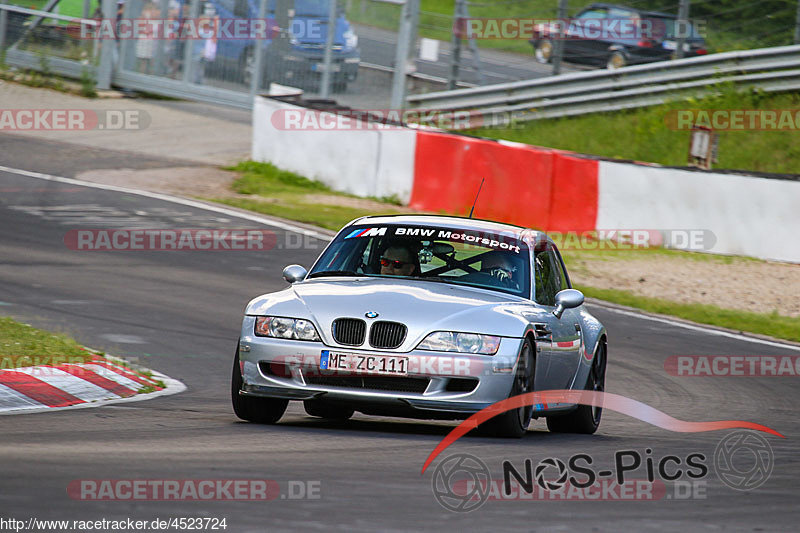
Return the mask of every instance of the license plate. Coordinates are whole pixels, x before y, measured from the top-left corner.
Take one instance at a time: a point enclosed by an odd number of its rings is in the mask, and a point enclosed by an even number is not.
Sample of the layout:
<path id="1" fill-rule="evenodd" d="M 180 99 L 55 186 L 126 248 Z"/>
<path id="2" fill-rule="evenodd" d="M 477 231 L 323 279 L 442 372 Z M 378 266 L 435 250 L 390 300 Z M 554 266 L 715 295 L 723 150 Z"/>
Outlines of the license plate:
<path id="1" fill-rule="evenodd" d="M 404 376 L 408 374 L 408 357 L 390 356 L 334 352 L 322 350 L 320 360 L 320 369 L 333 372 L 342 371 L 364 374 L 371 374 Z"/>
<path id="2" fill-rule="evenodd" d="M 663 48 L 667 50 L 677 50 L 678 46 L 676 41 L 666 40 L 662 42 Z M 684 51 L 689 51 L 691 47 L 689 43 L 684 43 L 683 48 Z"/>
<path id="3" fill-rule="evenodd" d="M 317 72 L 324 72 L 325 70 L 325 64 L 323 63 L 313 64 L 313 70 Z M 342 67 L 338 64 L 332 64 L 331 67 L 331 72 L 339 72 L 341 68 Z"/>

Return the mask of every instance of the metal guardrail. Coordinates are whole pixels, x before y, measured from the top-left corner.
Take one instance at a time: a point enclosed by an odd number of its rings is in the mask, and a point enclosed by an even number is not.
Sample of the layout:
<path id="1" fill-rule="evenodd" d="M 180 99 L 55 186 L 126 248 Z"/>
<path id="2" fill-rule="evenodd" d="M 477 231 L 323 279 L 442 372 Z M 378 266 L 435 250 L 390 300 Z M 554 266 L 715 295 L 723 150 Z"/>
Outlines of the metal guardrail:
<path id="1" fill-rule="evenodd" d="M 705 56 L 626 67 L 615 70 L 603 70 L 565 74 L 560 76 L 409 96 L 407 102 L 411 108 L 435 109 L 440 113 L 466 110 L 481 114 L 485 125 L 507 124 L 510 116 L 519 121 L 569 116 L 595 112 L 619 110 L 661 104 L 676 98 L 703 94 L 719 83 L 732 83 L 739 87 L 754 87 L 770 92 L 800 89 L 800 45 L 722 53 Z"/>

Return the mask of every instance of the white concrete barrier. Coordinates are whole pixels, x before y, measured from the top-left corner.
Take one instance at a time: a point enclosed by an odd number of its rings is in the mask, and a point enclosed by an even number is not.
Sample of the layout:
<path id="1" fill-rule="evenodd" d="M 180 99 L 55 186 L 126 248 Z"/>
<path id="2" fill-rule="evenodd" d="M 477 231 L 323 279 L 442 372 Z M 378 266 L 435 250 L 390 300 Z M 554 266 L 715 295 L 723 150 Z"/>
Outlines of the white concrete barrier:
<path id="1" fill-rule="evenodd" d="M 320 116 L 318 112 L 269 98 L 257 96 L 254 101 L 252 160 L 270 162 L 279 167 L 322 182 L 336 190 L 362 196 L 394 196 L 404 202 L 408 202 L 413 184 L 416 131 L 409 129 L 388 129 L 382 130 L 353 119 L 346 124 L 335 124 L 331 114 Z M 315 113 L 317 118 L 322 118 L 319 128 L 295 126 L 306 117 L 305 113 Z"/>
<path id="2" fill-rule="evenodd" d="M 768 259 L 800 263 L 800 182 L 796 181 L 736 175 L 689 171 L 601 161 L 598 172 L 598 204 L 597 229 L 711 230 L 716 238 L 712 246 L 705 250 L 712 253 L 742 255 Z"/>

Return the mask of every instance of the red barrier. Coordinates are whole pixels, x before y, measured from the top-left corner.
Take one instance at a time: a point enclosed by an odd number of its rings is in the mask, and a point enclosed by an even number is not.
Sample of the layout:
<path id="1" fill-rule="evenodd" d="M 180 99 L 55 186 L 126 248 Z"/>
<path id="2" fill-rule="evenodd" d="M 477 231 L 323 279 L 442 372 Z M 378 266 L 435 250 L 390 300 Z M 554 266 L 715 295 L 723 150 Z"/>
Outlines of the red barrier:
<path id="1" fill-rule="evenodd" d="M 437 212 L 441 211 L 463 215 L 468 214 L 482 178 L 486 179 L 474 213 L 476 217 L 501 221 L 532 227 L 543 227 L 548 223 L 552 167 L 554 156 L 552 152 L 522 145 L 510 145 L 458 135 L 419 131 L 417 137 L 414 180 L 410 202 L 410 207 Z"/>
<path id="2" fill-rule="evenodd" d="M 575 157 L 566 152 L 513 143 L 504 143 L 451 134 L 417 131 L 413 186 L 409 206 L 417 209 L 467 215 L 482 178 L 486 179 L 474 213 L 476 217 L 541 229 L 564 231 L 569 230 L 580 231 L 594 229 L 597 211 L 597 162 Z"/>
<path id="3" fill-rule="evenodd" d="M 570 231 L 582 232 L 596 229 L 598 206 L 598 162 L 595 160 L 577 157 L 564 152 L 556 154 L 552 178 L 552 191 L 550 205 L 550 217 L 546 230 L 563 232 Z"/>

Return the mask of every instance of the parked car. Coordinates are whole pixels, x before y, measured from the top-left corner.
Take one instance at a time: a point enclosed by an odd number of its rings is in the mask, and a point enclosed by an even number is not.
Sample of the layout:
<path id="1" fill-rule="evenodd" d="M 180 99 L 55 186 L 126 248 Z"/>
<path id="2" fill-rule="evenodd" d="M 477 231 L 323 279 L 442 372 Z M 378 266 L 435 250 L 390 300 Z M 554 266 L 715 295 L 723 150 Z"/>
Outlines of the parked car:
<path id="1" fill-rule="evenodd" d="M 567 61 L 616 69 L 624 66 L 668 60 L 675 57 L 678 40 L 676 32 L 677 16 L 672 14 L 642 10 L 621 5 L 595 3 L 580 11 L 574 18 L 570 19 L 563 42 L 563 59 Z M 530 39 L 537 62 L 546 63 L 551 62 L 558 29 L 554 23 L 537 25 L 534 29 L 534 38 Z M 707 54 L 705 42 L 693 24 L 685 29 L 684 58 Z"/>
<path id="2" fill-rule="evenodd" d="M 317 417 L 346 420 L 356 411 L 368 414 L 431 419 L 463 419 L 499 401 L 532 391 L 573 389 L 603 391 L 605 381 L 607 336 L 602 324 L 585 309 L 581 292 L 573 289 L 557 247 L 544 233 L 506 224 L 447 216 L 402 215 L 365 217 L 351 222 L 339 232 L 308 272 L 301 265 L 288 265 L 283 274 L 290 288 L 257 297 L 247 305 L 234 361 L 231 386 L 233 409 L 241 419 L 259 423 L 275 423 L 282 417 L 290 400 L 303 401 L 307 414 Z M 601 409 L 584 405 L 553 403 L 524 406 L 493 417 L 487 428 L 497 436 L 518 437 L 524 434 L 531 418 L 546 417 L 549 430 L 556 432 L 594 433 L 600 423 Z"/>
<path id="3" fill-rule="evenodd" d="M 324 55 L 327 38 L 330 2 L 335 0 L 294 0 L 294 13 L 289 23 L 289 50 L 277 51 L 272 39 L 260 40 L 264 50 L 263 86 L 272 81 L 289 85 L 305 87 L 319 83 L 324 65 Z M 338 4 L 333 45 L 332 70 L 334 85 L 341 90 L 357 79 L 360 56 L 357 37 L 345 15 L 343 7 Z M 215 63 L 226 71 L 232 68 L 238 70 L 240 82 L 250 84 L 255 67 L 255 52 L 257 41 L 253 39 L 218 39 Z M 254 19 L 258 17 L 258 3 L 251 0 L 207 0 L 213 5 L 218 16 L 223 19 L 244 18 Z M 276 0 L 267 0 L 267 18 L 275 19 Z"/>

